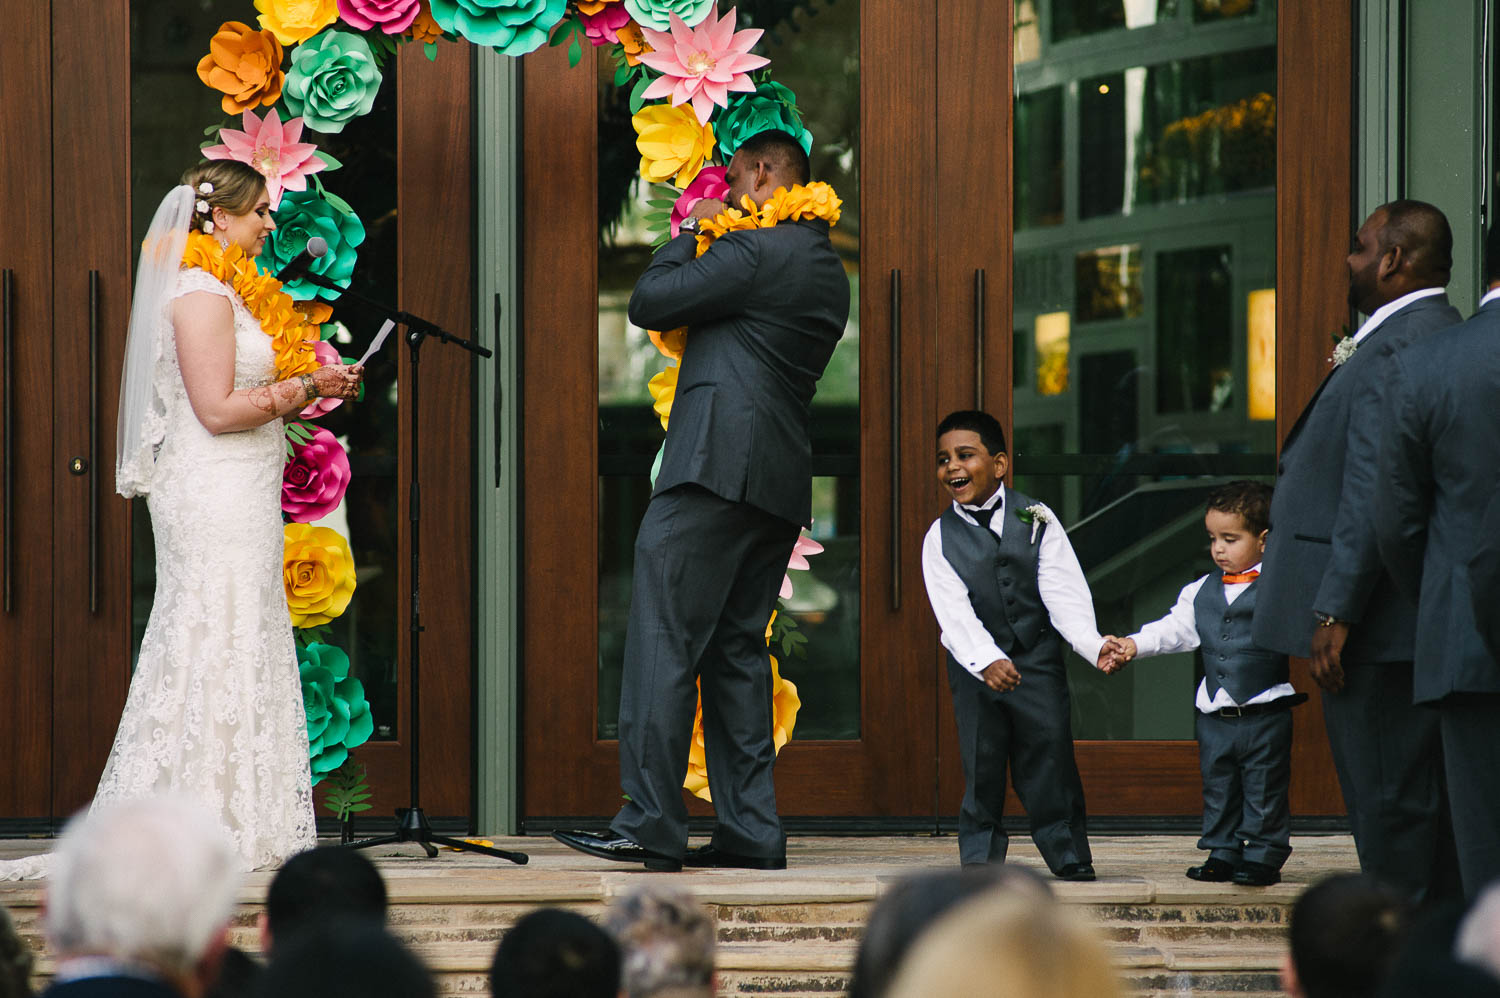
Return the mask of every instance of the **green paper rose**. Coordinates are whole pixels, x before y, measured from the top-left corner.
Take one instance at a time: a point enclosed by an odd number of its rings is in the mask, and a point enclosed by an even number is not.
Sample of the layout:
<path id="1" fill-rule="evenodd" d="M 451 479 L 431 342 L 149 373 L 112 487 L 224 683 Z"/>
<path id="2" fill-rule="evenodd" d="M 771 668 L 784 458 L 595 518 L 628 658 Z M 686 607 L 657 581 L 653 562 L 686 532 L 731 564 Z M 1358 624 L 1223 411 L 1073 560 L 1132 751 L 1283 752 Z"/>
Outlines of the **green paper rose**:
<path id="1" fill-rule="evenodd" d="M 716 0 L 623 0 L 625 8 L 635 22 L 643 27 L 665 32 L 670 30 L 670 15 L 674 14 L 690 27 L 697 26 L 715 6 Z"/>
<path id="2" fill-rule="evenodd" d="M 368 43 L 360 35 L 339 31 L 322 31 L 294 49 L 283 89 L 283 99 L 291 116 L 301 115 L 307 127 L 326 133 L 339 133 L 350 119 L 369 113 L 383 79 Z"/>
<path id="3" fill-rule="evenodd" d="M 813 135 L 804 125 L 797 109 L 795 94 L 783 85 L 768 80 L 761 83 L 754 92 L 736 96 L 714 122 L 714 126 L 722 154 L 726 162 L 744 141 L 756 134 L 770 130 L 779 130 L 789 132 L 810 155 Z"/>
<path id="4" fill-rule="evenodd" d="M 312 782 L 314 786 L 347 759 L 349 750 L 364 744 L 373 734 L 373 721 L 361 682 L 348 676 L 350 663 L 347 654 L 335 646 L 314 642 L 302 649 L 299 664 L 307 722 Z"/>
<path id="5" fill-rule="evenodd" d="M 356 215 L 343 213 L 315 190 L 286 192 L 274 216 L 278 228 L 269 235 L 256 263 L 261 272 L 276 273 L 302 251 L 311 237 L 320 236 L 327 242 L 328 252 L 312 262 L 308 272 L 320 275 L 347 288 L 357 259 L 357 247 L 365 240 L 365 229 Z M 319 288 L 299 278 L 284 285 L 283 290 L 293 299 L 303 301 L 320 296 L 329 300 L 337 299 L 339 292 Z"/>
<path id="6" fill-rule="evenodd" d="M 475 43 L 494 47 L 501 54 L 516 56 L 531 52 L 546 42 L 551 29 L 562 20 L 566 12 L 566 0 L 431 0 L 431 16 L 445 32 L 455 33 Z"/>

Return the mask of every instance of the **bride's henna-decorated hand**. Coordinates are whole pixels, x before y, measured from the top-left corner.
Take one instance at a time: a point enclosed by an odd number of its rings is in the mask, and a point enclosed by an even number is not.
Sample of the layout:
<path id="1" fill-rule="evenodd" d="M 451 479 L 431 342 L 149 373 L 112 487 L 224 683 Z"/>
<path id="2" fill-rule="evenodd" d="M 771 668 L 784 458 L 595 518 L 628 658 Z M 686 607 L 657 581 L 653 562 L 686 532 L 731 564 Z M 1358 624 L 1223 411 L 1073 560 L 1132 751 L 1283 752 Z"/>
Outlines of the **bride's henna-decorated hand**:
<path id="1" fill-rule="evenodd" d="M 320 397 L 347 399 L 353 399 L 357 397 L 363 374 L 363 368 L 346 365 L 326 365 L 311 373 L 311 377 Z"/>

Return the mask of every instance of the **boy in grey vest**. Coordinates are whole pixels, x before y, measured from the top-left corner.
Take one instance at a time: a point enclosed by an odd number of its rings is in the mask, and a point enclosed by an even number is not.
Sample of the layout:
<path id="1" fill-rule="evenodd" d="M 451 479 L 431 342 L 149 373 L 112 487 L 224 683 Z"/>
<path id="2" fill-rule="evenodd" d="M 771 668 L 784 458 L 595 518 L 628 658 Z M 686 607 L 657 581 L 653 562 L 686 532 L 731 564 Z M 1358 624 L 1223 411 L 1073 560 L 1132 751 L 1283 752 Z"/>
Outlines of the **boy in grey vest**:
<path id="1" fill-rule="evenodd" d="M 1054 875 L 1066 880 L 1094 880 L 1082 787 L 1075 761 L 1063 639 L 1092 664 L 1101 660 L 1103 642 L 1096 625 L 1091 595 L 1076 556 L 1055 516 L 1046 506 L 1002 485 L 1009 462 L 1002 428 L 991 415 L 977 411 L 957 411 L 938 424 L 936 473 L 954 502 L 928 530 L 921 557 L 929 599 L 941 629 L 965 775 L 965 791 L 959 818 L 960 859 L 963 865 L 1004 862 L 1009 840 L 1001 825 L 1008 767 L 1017 793 L 1029 817 L 1033 841 Z"/>
<path id="2" fill-rule="evenodd" d="M 1239 885 L 1266 886 L 1279 882 L 1279 871 L 1291 852 L 1288 796 L 1292 731 L 1291 707 L 1307 699 L 1290 685 L 1287 656 L 1255 646 L 1250 633 L 1268 527 L 1272 487 L 1252 481 L 1234 481 L 1215 490 L 1209 496 L 1205 518 L 1215 570 L 1184 587 L 1170 613 L 1127 638 L 1108 637 L 1101 667 L 1113 673 L 1134 657 L 1202 649 L 1204 676 L 1197 689 L 1195 727 L 1199 747 L 1204 799 L 1203 832 L 1197 847 L 1210 851 L 1207 861 L 1186 871 L 1187 877 L 1200 881 L 1232 881 Z"/>

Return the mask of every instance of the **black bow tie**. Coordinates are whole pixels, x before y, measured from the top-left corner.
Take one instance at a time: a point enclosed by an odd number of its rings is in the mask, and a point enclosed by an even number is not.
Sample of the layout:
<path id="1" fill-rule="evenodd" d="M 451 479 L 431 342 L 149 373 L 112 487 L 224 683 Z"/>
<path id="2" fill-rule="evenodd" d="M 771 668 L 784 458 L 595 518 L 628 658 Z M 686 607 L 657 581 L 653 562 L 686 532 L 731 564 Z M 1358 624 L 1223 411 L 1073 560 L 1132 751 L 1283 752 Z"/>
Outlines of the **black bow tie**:
<path id="1" fill-rule="evenodd" d="M 1000 511 L 1002 503 L 997 502 L 993 507 L 986 509 L 966 509 L 970 516 L 983 528 L 988 529 L 994 515 Z"/>

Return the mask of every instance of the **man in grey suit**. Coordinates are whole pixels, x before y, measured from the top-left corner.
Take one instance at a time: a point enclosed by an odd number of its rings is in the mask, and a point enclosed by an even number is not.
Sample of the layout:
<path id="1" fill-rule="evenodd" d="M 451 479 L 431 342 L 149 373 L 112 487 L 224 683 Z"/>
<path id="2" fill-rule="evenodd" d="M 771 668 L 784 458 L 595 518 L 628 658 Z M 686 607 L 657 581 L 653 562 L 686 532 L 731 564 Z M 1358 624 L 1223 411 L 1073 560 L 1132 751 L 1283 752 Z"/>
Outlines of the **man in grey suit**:
<path id="1" fill-rule="evenodd" d="M 1475 600 L 1476 588 L 1494 579 L 1495 537 L 1485 532 L 1484 517 L 1500 481 L 1500 228 L 1488 236 L 1486 274 L 1489 290 L 1472 319 L 1403 350 L 1392 361 L 1392 427 L 1385 440 L 1375 514 L 1379 551 L 1389 572 L 1418 603 L 1414 671 L 1415 703 L 1435 707 L 1442 744 L 1449 805 L 1465 895 L 1472 898 L 1500 873 L 1500 664 L 1481 636 L 1497 612 L 1494 602 Z"/>
<path id="2" fill-rule="evenodd" d="M 671 871 L 684 865 L 784 869 L 785 839 L 775 805 L 773 780 L 772 687 L 765 632 L 800 526 L 811 523 L 810 400 L 846 324 L 850 286 L 824 221 L 813 219 L 724 234 L 697 258 L 693 224 L 659 251 L 636 285 L 628 308 L 632 323 L 651 329 L 689 328 L 659 474 L 637 540 L 620 712 L 620 768 L 626 802 L 606 833 L 556 832 L 558 841 L 592 855 Z M 782 131 L 755 134 L 736 150 L 725 176 L 733 205 L 745 194 L 760 206 L 777 190 L 808 181 L 808 160 L 799 143 Z M 688 831 L 683 791 L 696 703 L 695 677 L 701 681 L 706 761 L 717 821 L 712 843 L 685 855 Z M 708 219 L 726 206 L 705 200 L 693 213 Z"/>
<path id="3" fill-rule="evenodd" d="M 1416 605 L 1398 590 L 1379 558 L 1369 512 L 1381 485 L 1377 477 L 1380 441 L 1389 416 L 1387 387 L 1394 352 L 1462 319 L 1443 294 L 1451 267 L 1452 236 L 1445 216 L 1430 204 L 1402 199 L 1377 208 L 1360 228 L 1349 256 L 1350 304 L 1372 318 L 1334 350 L 1333 366 L 1290 431 L 1282 448 L 1253 634 L 1256 645 L 1311 659 L 1313 677 L 1324 690 L 1323 705 L 1332 752 L 1363 869 L 1420 900 L 1452 892 L 1451 845 L 1441 815 L 1441 757 L 1435 716 L 1412 705 L 1412 661 Z"/>

